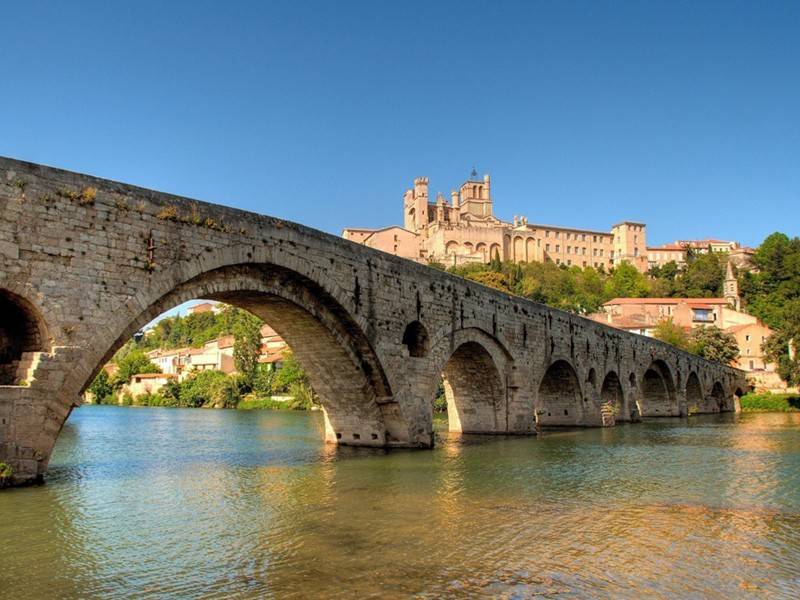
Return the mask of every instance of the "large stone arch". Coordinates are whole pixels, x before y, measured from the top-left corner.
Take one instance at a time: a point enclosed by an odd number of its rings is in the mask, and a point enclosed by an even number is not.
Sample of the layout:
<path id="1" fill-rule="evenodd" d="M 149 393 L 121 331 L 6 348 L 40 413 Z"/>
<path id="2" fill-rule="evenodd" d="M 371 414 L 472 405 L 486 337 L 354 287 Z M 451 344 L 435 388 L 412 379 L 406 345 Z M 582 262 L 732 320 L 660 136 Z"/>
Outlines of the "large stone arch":
<path id="1" fill-rule="evenodd" d="M 545 427 L 552 426 L 576 426 L 586 424 L 586 410 L 584 406 L 588 401 L 584 401 L 579 378 L 574 367 L 566 359 L 558 359 L 551 363 L 539 384 L 535 406 L 538 424 Z"/>
<path id="2" fill-rule="evenodd" d="M 513 363 L 510 353 L 495 337 L 479 328 L 467 328 L 445 333 L 441 332 L 432 346 L 430 370 L 428 377 L 426 408 L 432 414 L 432 401 L 439 378 L 443 379 L 448 412 L 449 431 L 464 433 L 494 433 L 507 430 L 507 379 Z"/>
<path id="3" fill-rule="evenodd" d="M 50 347 L 48 329 L 39 309 L 27 298 L 8 289 L 0 288 L 0 385 L 28 385 L 33 376 L 38 357 L 43 352 L 48 352 Z"/>
<path id="4" fill-rule="evenodd" d="M 696 372 L 692 371 L 687 378 L 686 383 L 685 393 L 687 409 L 687 413 L 691 415 L 695 413 L 705 412 L 705 403 L 700 380 Z"/>
<path id="5" fill-rule="evenodd" d="M 641 379 L 640 402 L 640 414 L 644 417 L 667 416 L 679 416 L 680 412 L 673 376 L 669 367 L 663 360 L 655 359 L 645 370 Z"/>
<path id="6" fill-rule="evenodd" d="M 392 411 L 392 390 L 383 368 L 366 335 L 350 312 L 321 285 L 295 271 L 272 264 L 237 264 L 215 268 L 187 280 L 155 299 L 142 301 L 146 306 L 133 318 L 116 318 L 105 331 L 98 333 L 96 343 L 88 346 L 61 387 L 60 398 L 69 403 L 88 386 L 96 373 L 131 336 L 147 323 L 170 308 L 195 298 L 218 300 L 247 310 L 263 319 L 285 339 L 307 372 L 312 385 L 319 395 L 325 417 L 325 438 L 326 442 L 350 445 L 381 446 L 408 441 L 408 431 L 401 426 L 396 411 Z M 43 473 L 56 439 L 54 435 L 48 447 L 39 449 L 43 459 Z"/>

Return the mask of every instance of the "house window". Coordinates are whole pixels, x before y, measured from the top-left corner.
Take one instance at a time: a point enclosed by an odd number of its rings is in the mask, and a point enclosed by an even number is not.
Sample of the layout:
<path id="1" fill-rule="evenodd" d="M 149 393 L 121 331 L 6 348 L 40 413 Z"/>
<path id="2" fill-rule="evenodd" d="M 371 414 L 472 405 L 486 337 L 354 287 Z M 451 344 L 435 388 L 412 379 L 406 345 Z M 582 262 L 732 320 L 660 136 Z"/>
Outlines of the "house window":
<path id="1" fill-rule="evenodd" d="M 572 246 L 571 248 L 571 246 L 567 246 L 566 248 L 566 252 L 567 254 L 571 253 Z"/>
<path id="2" fill-rule="evenodd" d="M 545 248 L 546 252 L 550 252 L 550 245 L 548 242 L 545 246 Z"/>
<path id="3" fill-rule="evenodd" d="M 749 342 L 751 338 L 752 337 L 748 334 L 749 335 L 745 335 L 745 341 Z"/>
<path id="4" fill-rule="evenodd" d="M 597 243 L 596 242 L 598 241 L 597 236 L 598 235 L 594 235 L 593 238 L 593 242 Z"/>
<path id="5" fill-rule="evenodd" d="M 557 253 L 560 252 L 560 246 L 558 243 L 555 248 L 555 249 Z"/>
<path id="6" fill-rule="evenodd" d="M 705 309 L 693 309 L 693 320 L 696 322 L 709 322 L 713 321 L 713 315 L 711 310 Z"/>

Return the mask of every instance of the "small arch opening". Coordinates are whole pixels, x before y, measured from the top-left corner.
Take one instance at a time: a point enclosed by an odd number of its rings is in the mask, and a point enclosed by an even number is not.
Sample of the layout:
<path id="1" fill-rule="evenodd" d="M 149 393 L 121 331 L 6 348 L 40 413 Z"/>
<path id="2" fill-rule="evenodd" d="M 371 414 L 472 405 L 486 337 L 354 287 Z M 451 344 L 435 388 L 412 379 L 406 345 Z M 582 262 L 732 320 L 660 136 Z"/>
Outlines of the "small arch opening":
<path id="1" fill-rule="evenodd" d="M 43 323 L 33 306 L 21 297 L 5 290 L 0 290 L 0 385 L 24 385 L 30 381 L 35 363 L 35 353 L 47 351 L 47 336 Z"/>
<path id="2" fill-rule="evenodd" d="M 566 360 L 558 360 L 548 368 L 539 386 L 537 419 L 540 426 L 576 426 L 582 424 L 583 400 L 579 379 L 573 367 Z"/>
<path id="3" fill-rule="evenodd" d="M 429 350 L 429 337 L 426 328 L 418 321 L 413 321 L 407 325 L 403 335 L 402 342 L 408 349 L 409 356 L 414 357 L 422 357 L 426 356 Z"/>
<path id="4" fill-rule="evenodd" d="M 670 370 L 663 361 L 658 360 L 653 362 L 645 372 L 642 381 L 642 416 L 675 416 L 679 414 L 675 389 Z"/>
<path id="5" fill-rule="evenodd" d="M 606 375 L 601 390 L 601 407 L 604 424 L 613 424 L 618 418 L 623 420 L 624 416 L 623 404 L 624 402 L 624 397 L 621 383 L 617 374 L 613 370 Z M 609 419 L 610 423 L 605 422 Z"/>
<path id="6" fill-rule="evenodd" d="M 687 379 L 686 392 L 687 411 L 689 415 L 701 412 L 704 404 L 702 390 L 699 378 L 695 372 L 691 372 Z"/>

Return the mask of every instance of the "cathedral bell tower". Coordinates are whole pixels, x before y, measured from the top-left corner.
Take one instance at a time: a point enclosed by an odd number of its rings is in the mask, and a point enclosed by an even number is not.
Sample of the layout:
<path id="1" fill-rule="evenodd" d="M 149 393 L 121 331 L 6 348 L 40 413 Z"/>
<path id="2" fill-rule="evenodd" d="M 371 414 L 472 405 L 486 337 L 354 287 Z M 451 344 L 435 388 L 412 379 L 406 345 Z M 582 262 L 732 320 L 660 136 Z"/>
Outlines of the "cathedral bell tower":
<path id="1" fill-rule="evenodd" d="M 729 260 L 727 264 L 725 281 L 724 282 L 724 297 L 736 311 L 741 311 L 741 300 L 739 294 L 738 281 L 734 274 L 732 264 Z"/>

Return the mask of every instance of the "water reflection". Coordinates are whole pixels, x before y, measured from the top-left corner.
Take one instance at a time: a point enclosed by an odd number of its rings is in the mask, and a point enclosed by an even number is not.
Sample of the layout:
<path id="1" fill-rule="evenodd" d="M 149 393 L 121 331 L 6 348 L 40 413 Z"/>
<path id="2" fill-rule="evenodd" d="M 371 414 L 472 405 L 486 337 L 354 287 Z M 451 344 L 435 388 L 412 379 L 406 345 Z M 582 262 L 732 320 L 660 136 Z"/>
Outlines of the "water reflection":
<path id="1" fill-rule="evenodd" d="M 321 443 L 319 414 L 86 407 L 74 412 L 60 439 L 47 485 L 0 493 L 0 546 L 5 549 L 0 574 L 0 596 L 13 598 L 163 596 L 198 597 L 477 597 L 522 598 L 559 595 L 591 597 L 796 597 L 800 588 L 800 415 L 726 415 L 660 421 L 600 430 L 549 432 L 539 438 L 459 436 L 438 430 L 436 451 L 400 452 L 332 448 Z"/>

